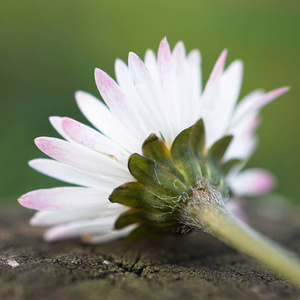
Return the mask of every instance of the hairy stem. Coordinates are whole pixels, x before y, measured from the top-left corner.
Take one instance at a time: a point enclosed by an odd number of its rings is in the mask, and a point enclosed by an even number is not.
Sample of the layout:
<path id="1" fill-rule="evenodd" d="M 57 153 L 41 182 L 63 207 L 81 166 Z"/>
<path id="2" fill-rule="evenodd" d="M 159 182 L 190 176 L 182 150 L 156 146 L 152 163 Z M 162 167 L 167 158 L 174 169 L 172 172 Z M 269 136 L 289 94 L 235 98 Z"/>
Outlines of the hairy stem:
<path id="1" fill-rule="evenodd" d="M 296 285 L 300 288 L 300 260 L 294 254 L 260 234 L 231 215 L 226 209 L 216 191 L 204 191 L 204 198 L 203 191 L 196 192 L 185 208 L 182 217 L 183 222 L 190 227 L 196 227 L 212 234 L 232 247 L 257 260 L 276 272 L 291 280 Z"/>

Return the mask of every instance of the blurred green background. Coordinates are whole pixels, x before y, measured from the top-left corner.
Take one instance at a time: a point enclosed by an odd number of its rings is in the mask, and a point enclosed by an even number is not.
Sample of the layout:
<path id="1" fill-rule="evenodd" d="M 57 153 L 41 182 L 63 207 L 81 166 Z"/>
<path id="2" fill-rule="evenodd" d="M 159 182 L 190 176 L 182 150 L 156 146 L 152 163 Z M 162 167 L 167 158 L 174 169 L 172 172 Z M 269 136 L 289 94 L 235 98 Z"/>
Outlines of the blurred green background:
<path id="1" fill-rule="evenodd" d="M 100 67 L 113 76 L 113 67 L 115 58 L 119 57 L 126 61 L 128 52 L 132 51 L 143 57 L 145 50 L 151 48 L 156 50 L 162 37 L 167 36 L 172 48 L 179 39 L 184 41 L 187 49 L 199 48 L 202 52 L 204 81 L 206 81 L 216 59 L 224 47 L 229 49 L 229 61 L 239 57 L 245 62 L 245 73 L 242 96 L 254 89 L 261 87 L 268 90 L 289 84 L 293 90 L 262 110 L 263 123 L 258 132 L 261 143 L 248 165 L 266 168 L 274 172 L 278 179 L 278 185 L 276 191 L 295 201 L 300 200 L 298 196 L 299 167 L 299 111 L 300 107 L 299 66 L 299 54 L 300 50 L 299 35 L 300 5 L 299 0 L 278 1 L 274 0 L 262 1 L 188 0 L 182 1 L 134 0 L 86 1 L 70 0 L 31 0 L 19 1 L 12 0 L 2 2 L 0 11 L 1 109 L 0 127 L 1 145 L 0 201 L 9 201 L 13 204 L 20 195 L 33 189 L 51 187 L 64 184 L 31 170 L 27 165 L 27 161 L 33 158 L 45 156 L 33 145 L 33 139 L 38 136 L 57 136 L 48 121 L 48 116 L 55 115 L 72 117 L 80 121 L 87 123 L 74 102 L 74 92 L 79 89 L 90 92 L 98 96 L 93 77 L 94 67 Z"/>

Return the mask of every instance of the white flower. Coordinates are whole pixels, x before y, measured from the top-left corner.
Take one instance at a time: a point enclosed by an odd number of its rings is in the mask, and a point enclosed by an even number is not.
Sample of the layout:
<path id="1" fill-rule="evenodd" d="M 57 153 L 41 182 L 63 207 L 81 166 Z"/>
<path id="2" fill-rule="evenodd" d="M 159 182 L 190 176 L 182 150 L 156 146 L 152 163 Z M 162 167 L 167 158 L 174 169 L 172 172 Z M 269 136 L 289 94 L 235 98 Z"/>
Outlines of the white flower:
<path id="1" fill-rule="evenodd" d="M 258 115 L 261 108 L 287 91 L 285 87 L 267 93 L 257 90 L 249 94 L 237 104 L 243 75 L 243 66 L 241 60 L 235 60 L 224 70 L 227 53 L 226 49 L 221 54 L 202 92 L 201 58 L 198 50 L 193 50 L 186 56 L 183 42 L 178 42 L 172 52 L 165 37 L 160 44 L 157 57 L 152 50 L 147 50 L 144 62 L 134 53 L 129 53 L 128 66 L 118 58 L 115 64 L 116 82 L 102 70 L 96 69 L 95 74 L 96 84 L 106 105 L 93 96 L 81 91 L 76 93 L 76 100 L 81 111 L 96 129 L 89 127 L 67 117 L 50 117 L 53 126 L 65 140 L 47 137 L 40 137 L 35 140 L 37 147 L 52 159 L 36 159 L 29 162 L 30 166 L 44 174 L 80 187 L 61 187 L 31 191 L 20 198 L 20 203 L 27 208 L 38 210 L 30 223 L 35 226 L 52 226 L 45 232 L 45 239 L 49 241 L 80 236 L 89 236 L 90 242 L 103 242 L 126 235 L 132 230 L 132 226 L 121 230 L 114 230 L 114 224 L 119 215 L 128 209 L 124 205 L 109 202 L 108 197 L 115 188 L 127 182 L 135 180 L 128 170 L 127 164 L 129 156 L 134 153 L 141 153 L 141 147 L 145 139 L 152 133 L 162 137 L 170 147 L 178 134 L 202 118 L 205 124 L 206 144 L 207 149 L 225 135 L 232 134 L 234 138 L 225 154 L 225 161 L 236 157 L 245 163 L 255 148 L 257 141 L 254 132 L 258 124 Z M 242 170 L 243 163 L 229 173 L 226 180 L 235 197 L 261 194 L 271 189 L 273 185 L 273 177 L 269 172 L 259 169 Z"/>

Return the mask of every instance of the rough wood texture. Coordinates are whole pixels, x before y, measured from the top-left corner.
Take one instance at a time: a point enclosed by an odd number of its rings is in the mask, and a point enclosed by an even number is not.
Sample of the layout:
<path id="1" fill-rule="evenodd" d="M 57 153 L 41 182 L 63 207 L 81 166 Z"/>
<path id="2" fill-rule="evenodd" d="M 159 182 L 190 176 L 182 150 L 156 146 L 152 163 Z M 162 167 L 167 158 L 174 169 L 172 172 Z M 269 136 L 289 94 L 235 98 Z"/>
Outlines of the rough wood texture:
<path id="1" fill-rule="evenodd" d="M 173 236 L 165 237 L 155 242 L 144 242 L 130 248 L 125 247 L 122 240 L 116 241 L 102 245 L 92 246 L 83 245 L 78 241 L 50 243 L 44 243 L 41 237 L 42 230 L 28 226 L 28 219 L 33 213 L 21 208 L 1 208 L 0 216 L 0 299 L 105 299 L 110 300 L 123 299 L 287 299 L 300 299 L 300 292 L 286 281 L 250 259 L 230 249 L 215 239 L 203 233 L 195 233 L 185 236 Z M 300 250 L 299 210 L 271 209 L 267 203 L 263 206 L 259 204 L 256 209 L 248 209 L 254 227 L 299 254 Z M 14 260 L 18 263 L 17 267 L 13 266 Z M 264 218 L 258 213 L 265 212 Z"/>

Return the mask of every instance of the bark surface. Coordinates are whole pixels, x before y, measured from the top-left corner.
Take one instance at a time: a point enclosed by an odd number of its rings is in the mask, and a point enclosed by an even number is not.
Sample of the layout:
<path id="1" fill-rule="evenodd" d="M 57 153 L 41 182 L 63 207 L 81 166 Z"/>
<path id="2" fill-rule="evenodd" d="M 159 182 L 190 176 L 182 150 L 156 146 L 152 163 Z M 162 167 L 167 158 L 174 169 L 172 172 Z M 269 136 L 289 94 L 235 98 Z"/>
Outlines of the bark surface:
<path id="1" fill-rule="evenodd" d="M 144 241 L 129 247 L 125 246 L 123 240 L 119 240 L 101 245 L 93 246 L 85 245 L 78 241 L 47 243 L 41 237 L 43 230 L 28 226 L 28 220 L 33 213 L 20 207 L 2 207 L 0 211 L 0 299 L 58 299 L 105 299 L 109 300 L 150 299 L 290 299 L 300 299 L 300 291 L 294 287 L 290 283 L 249 258 L 232 250 L 214 238 L 202 233 L 197 232 L 184 236 L 165 236 L 155 241 Z M 300 217 L 299 209 L 289 209 L 265 201 L 247 209 L 249 213 L 251 226 L 300 255 Z"/>

